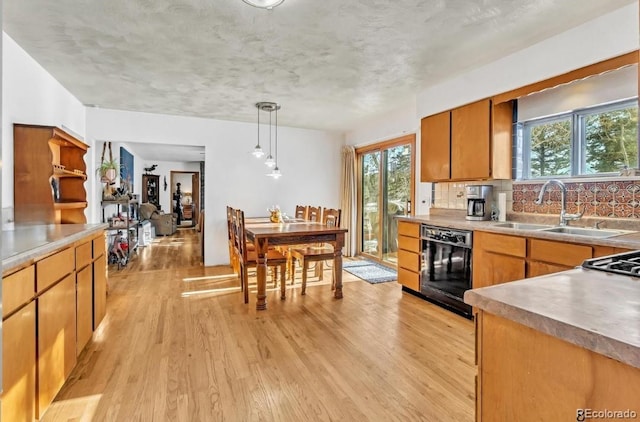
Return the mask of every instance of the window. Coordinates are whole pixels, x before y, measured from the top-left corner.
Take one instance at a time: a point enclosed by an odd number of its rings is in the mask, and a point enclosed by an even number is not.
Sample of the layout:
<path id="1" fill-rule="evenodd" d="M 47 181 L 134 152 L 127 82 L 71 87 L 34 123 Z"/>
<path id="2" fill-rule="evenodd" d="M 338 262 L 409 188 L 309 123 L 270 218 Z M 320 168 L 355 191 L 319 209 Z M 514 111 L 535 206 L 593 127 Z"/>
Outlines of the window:
<path id="1" fill-rule="evenodd" d="M 638 100 L 634 99 L 583 109 L 550 117 L 523 122 L 522 127 L 524 140 L 523 151 L 523 178 L 544 178 L 562 176 L 573 176 L 617 173 L 624 168 L 638 168 Z"/>

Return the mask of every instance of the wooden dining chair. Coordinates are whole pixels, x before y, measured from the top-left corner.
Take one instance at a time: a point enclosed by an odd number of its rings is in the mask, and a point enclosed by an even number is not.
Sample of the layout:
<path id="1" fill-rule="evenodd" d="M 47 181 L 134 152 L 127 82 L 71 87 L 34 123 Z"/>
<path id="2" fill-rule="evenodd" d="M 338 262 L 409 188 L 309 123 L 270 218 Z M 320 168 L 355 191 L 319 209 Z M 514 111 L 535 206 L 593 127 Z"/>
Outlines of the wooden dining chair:
<path id="1" fill-rule="evenodd" d="M 234 231 L 233 222 L 234 218 L 233 217 L 236 211 L 232 207 L 228 206 L 226 208 L 227 215 L 228 237 L 228 241 L 230 264 L 234 272 L 234 273 L 238 273 L 239 269 L 238 263 L 238 259 L 235 250 Z"/>
<path id="2" fill-rule="evenodd" d="M 241 289 L 244 294 L 244 303 L 248 303 L 249 299 L 248 276 L 248 268 L 257 268 L 257 251 L 247 249 L 244 214 L 243 210 L 236 210 L 235 217 L 233 218 L 235 249 L 238 258 L 240 270 Z M 267 265 L 273 269 L 272 277 L 274 282 L 274 288 L 277 284 L 278 270 L 280 270 L 281 299 L 285 299 L 286 295 L 286 289 L 285 278 L 287 261 L 287 257 L 276 250 L 270 248 L 267 253 Z"/>
<path id="3" fill-rule="evenodd" d="M 309 206 L 307 206 L 297 205 L 295 209 L 295 218 L 300 219 L 307 219 L 307 215 Z"/>
<path id="4" fill-rule="evenodd" d="M 306 294 L 307 277 L 310 263 L 315 262 L 319 271 L 319 280 L 323 279 L 322 274 L 323 272 L 322 263 L 327 260 L 334 260 L 334 247 L 330 244 L 322 244 L 318 245 L 310 245 L 294 248 L 290 250 L 293 268 L 295 274 L 295 262 L 299 261 L 302 268 L 302 283 L 301 294 Z M 341 210 L 325 208 L 322 212 L 323 218 L 323 224 L 330 227 L 340 227 Z M 335 264 L 332 267 L 332 290 L 335 289 Z"/>

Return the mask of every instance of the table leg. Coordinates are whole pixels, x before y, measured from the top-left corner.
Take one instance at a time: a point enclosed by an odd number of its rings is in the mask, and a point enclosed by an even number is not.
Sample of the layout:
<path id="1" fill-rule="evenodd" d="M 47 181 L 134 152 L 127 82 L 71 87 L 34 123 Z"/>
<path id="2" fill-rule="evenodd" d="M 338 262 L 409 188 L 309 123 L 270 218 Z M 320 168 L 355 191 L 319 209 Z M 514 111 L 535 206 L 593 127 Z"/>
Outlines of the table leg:
<path id="1" fill-rule="evenodd" d="M 256 270 L 257 274 L 257 299 L 256 310 L 267 310 L 266 295 L 266 287 L 267 265 L 267 259 L 268 241 L 265 239 L 257 239 L 254 241 L 257 255 L 257 266 Z"/>
<path id="2" fill-rule="evenodd" d="M 336 240 L 334 244 L 334 260 L 335 282 L 335 287 L 334 296 L 337 300 L 343 298 L 342 287 L 342 249 L 344 245 L 344 233 L 338 233 L 336 236 Z"/>

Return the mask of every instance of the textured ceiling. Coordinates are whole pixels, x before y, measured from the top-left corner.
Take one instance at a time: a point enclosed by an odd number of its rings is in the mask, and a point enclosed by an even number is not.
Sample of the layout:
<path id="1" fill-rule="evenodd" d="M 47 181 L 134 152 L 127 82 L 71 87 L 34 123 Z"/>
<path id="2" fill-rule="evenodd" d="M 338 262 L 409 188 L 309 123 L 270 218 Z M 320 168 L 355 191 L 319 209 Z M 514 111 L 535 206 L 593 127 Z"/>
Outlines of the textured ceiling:
<path id="1" fill-rule="evenodd" d="M 279 124 L 288 126 L 333 130 L 349 130 L 359 120 L 406 104 L 421 89 L 511 53 L 636 0 L 348 0 L 287 0 L 272 12 L 252 7 L 239 0 L 4 0 L 4 30 L 37 61 L 82 102 L 107 108 L 254 122 L 257 114 L 253 104 L 258 101 L 280 102 Z"/>

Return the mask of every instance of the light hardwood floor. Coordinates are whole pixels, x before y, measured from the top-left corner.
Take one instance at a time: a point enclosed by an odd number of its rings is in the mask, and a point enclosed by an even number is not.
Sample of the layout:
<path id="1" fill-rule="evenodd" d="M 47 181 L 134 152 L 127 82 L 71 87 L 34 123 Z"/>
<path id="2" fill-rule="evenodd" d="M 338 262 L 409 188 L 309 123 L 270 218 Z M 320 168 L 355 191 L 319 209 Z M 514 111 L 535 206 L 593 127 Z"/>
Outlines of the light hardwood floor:
<path id="1" fill-rule="evenodd" d="M 42 421 L 317 421 L 472 421 L 474 417 L 474 323 L 405 293 L 394 282 L 372 285 L 344 272 L 344 299 L 332 299 L 329 269 L 323 283 L 310 282 L 305 296 L 300 295 L 299 274 L 296 285 L 288 290 L 286 301 L 279 300 L 279 291 L 269 285 L 267 311 L 255 310 L 255 290 L 248 305 L 244 305 L 238 280 L 227 266 L 207 268 L 199 266 L 196 234 L 192 228 L 155 241 L 120 271 L 111 271 L 107 316 L 80 357 L 76 368 Z"/>

